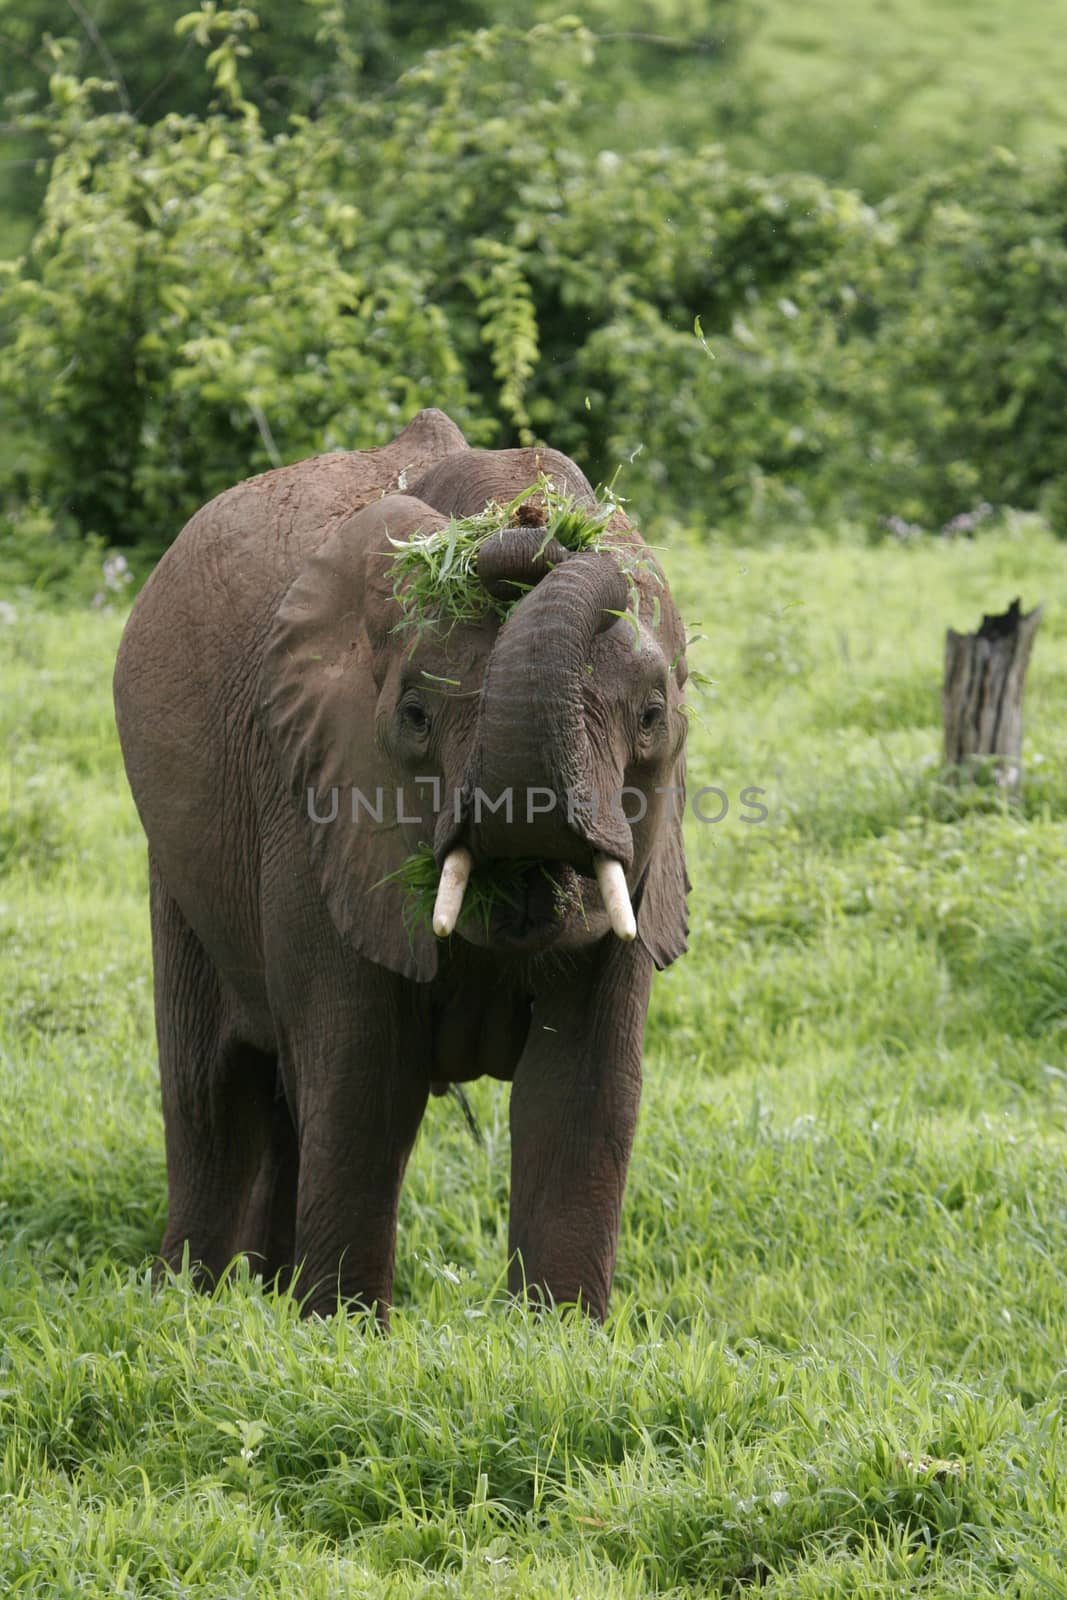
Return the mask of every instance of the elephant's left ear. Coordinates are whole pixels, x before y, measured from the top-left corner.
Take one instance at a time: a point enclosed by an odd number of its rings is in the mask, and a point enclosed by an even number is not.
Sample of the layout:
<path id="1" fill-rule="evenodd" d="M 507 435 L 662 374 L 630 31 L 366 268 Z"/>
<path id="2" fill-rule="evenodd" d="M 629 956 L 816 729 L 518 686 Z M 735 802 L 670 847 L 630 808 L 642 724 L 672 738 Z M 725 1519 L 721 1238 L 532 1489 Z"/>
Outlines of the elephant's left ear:
<path id="1" fill-rule="evenodd" d="M 669 808 L 657 837 L 653 855 L 640 886 L 636 907 L 638 937 L 660 971 L 685 954 L 688 944 L 688 914 L 687 897 L 691 886 L 686 869 L 683 838 L 685 760 L 684 753 L 679 759 L 672 782 L 673 792 L 664 798 Z"/>
<path id="2" fill-rule="evenodd" d="M 382 655 L 378 612 L 389 609 L 389 542 L 441 527 L 445 519 L 418 500 L 397 494 L 377 501 L 343 523 L 304 566 L 280 603 L 264 647 L 258 696 L 259 718 L 300 823 L 330 916 L 342 937 L 365 957 L 419 983 L 432 980 L 437 968 L 437 942 L 428 928 L 406 924 L 404 889 L 390 878 L 407 860 L 412 847 L 397 819 L 396 777 L 375 733 Z M 434 836 L 430 817 L 427 838 Z"/>

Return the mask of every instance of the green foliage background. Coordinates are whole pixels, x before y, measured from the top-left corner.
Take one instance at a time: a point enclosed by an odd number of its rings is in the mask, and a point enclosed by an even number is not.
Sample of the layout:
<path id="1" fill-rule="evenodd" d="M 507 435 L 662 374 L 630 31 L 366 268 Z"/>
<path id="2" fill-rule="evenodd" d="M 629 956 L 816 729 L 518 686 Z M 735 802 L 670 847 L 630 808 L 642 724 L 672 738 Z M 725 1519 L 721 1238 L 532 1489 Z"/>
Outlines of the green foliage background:
<path id="1" fill-rule="evenodd" d="M 642 512 L 769 534 L 837 525 L 867 537 L 973 519 L 985 505 L 1040 509 L 1059 532 L 1067 516 L 1064 341 L 1067 336 L 1067 180 L 1053 105 L 1038 122 L 1021 86 L 982 98 L 962 137 L 942 141 L 955 165 L 931 164 L 908 117 L 941 103 L 947 129 L 956 103 L 945 49 L 934 50 L 921 83 L 906 87 L 890 50 L 882 90 L 898 86 L 890 125 L 861 148 L 829 78 L 816 115 L 773 91 L 776 30 L 738 0 L 590 8 L 590 22 L 498 18 L 479 8 L 349 7 L 345 0 L 302 0 L 293 7 L 192 13 L 179 23 L 170 7 L 103 4 L 79 40 L 43 39 L 54 5 L 0 10 L 24 98 L 49 66 L 47 99 L 20 119 L 21 136 L 50 154 L 30 247 L 0 278 L 5 445 L 0 453 L 8 528 L 57 528 L 158 552 L 200 502 L 240 476 L 323 449 L 370 446 L 389 437 L 423 404 L 441 405 L 482 444 L 545 438 L 606 480 L 624 462 L 621 489 Z M 993 139 L 1009 125 L 1008 102 L 1040 155 L 1023 161 Z M 104 63 L 119 87 L 85 75 Z M 850 106 L 871 76 L 857 71 Z"/>

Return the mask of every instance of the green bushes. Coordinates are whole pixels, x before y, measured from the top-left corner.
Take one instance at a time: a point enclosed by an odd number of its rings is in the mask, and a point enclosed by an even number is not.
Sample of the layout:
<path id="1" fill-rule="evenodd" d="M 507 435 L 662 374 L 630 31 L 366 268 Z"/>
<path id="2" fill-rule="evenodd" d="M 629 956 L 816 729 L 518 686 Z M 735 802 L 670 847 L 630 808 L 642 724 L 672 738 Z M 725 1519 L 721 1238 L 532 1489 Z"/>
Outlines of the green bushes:
<path id="1" fill-rule="evenodd" d="M 1067 361 L 1067 162 L 1027 172 L 1003 151 L 951 176 L 927 181 L 887 208 L 900 234 L 903 263 L 895 282 L 897 316 L 885 328 L 878 344 L 897 394 L 904 394 L 909 371 L 918 392 L 911 434 L 924 441 L 922 466 L 915 472 L 916 498 L 940 516 L 971 505 L 977 499 L 1032 507 L 1051 495 L 1062 508 L 1067 497 Z"/>
<path id="2" fill-rule="evenodd" d="M 647 281 L 615 320 L 586 339 L 576 362 L 581 382 L 602 395 L 610 451 L 620 454 L 644 445 L 647 488 L 685 520 L 742 521 L 750 533 L 847 520 L 876 537 L 913 528 L 970 535 L 1001 505 L 1041 510 L 1055 531 L 1067 536 L 1067 208 L 1067 161 L 1025 168 L 1001 150 L 977 163 L 925 181 L 875 210 L 809 179 L 758 180 L 709 161 L 702 229 L 680 247 L 687 262 L 701 258 L 696 240 L 704 241 L 705 278 L 691 277 L 673 301 Z M 685 302 L 704 322 L 695 340 L 684 322 Z M 656 263 L 655 283 L 671 281 L 661 262 Z"/>
<path id="3" fill-rule="evenodd" d="M 1043 508 L 1055 523 L 1066 515 L 1067 180 L 1063 165 L 1024 171 L 1005 153 L 921 184 L 875 209 L 809 175 L 770 178 L 737 170 L 719 149 L 600 152 L 576 138 L 596 43 L 578 22 L 477 33 L 424 57 L 382 95 L 335 86 L 314 119 L 269 134 L 241 88 L 243 14 L 203 11 L 182 25 L 208 45 L 220 111 L 145 124 L 97 105 L 100 87 L 58 72 L 52 80 L 54 165 L 32 252 L 1 281 L 0 309 L 17 327 L 0 360 L 20 447 L 6 495 L 74 518 L 83 533 L 158 549 L 200 502 L 240 476 L 320 450 L 382 443 L 421 405 L 441 405 L 480 443 L 547 438 L 606 480 L 624 463 L 619 489 L 641 509 L 768 532 L 845 520 L 875 535 L 907 525 L 967 532 L 984 502 Z M 321 29 L 345 50 L 340 10 L 321 8 Z"/>
<path id="4" fill-rule="evenodd" d="M 293 135 L 267 139 L 255 120 L 175 118 L 144 128 L 122 115 L 89 116 L 85 91 L 65 82 L 64 143 L 56 159 L 30 267 L 7 290 L 19 330 L 5 354 L 6 377 L 35 427 L 35 457 L 24 464 L 31 485 L 69 506 L 83 528 L 122 542 L 167 543 L 194 506 L 235 478 L 323 448 L 382 442 L 414 411 L 433 402 L 464 416 L 470 411 L 467 387 L 444 320 L 427 301 L 421 281 L 400 262 L 362 272 L 354 258 L 361 220 L 355 208 L 332 190 L 309 183 L 323 135 L 309 125 Z"/>
<path id="5" fill-rule="evenodd" d="M 885 522 L 892 518 L 966 534 L 988 517 L 989 504 L 1044 509 L 1058 532 L 1067 533 L 1067 438 L 1061 422 L 1067 403 L 1067 165 L 1062 160 L 1026 170 L 1000 150 L 982 161 L 924 181 L 880 207 L 878 229 L 869 239 L 856 234 L 823 274 L 806 274 L 796 288 L 797 313 L 789 322 L 780 304 L 770 307 L 757 325 L 759 347 L 773 353 L 777 371 L 799 365 L 809 384 L 795 422 L 811 426 L 821 446 L 809 490 L 818 508 Z"/>
<path id="6" fill-rule="evenodd" d="M 650 445 L 626 485 L 672 503 L 663 459 L 678 456 L 679 489 L 707 486 L 700 389 L 707 359 L 690 334 L 694 303 L 717 325 L 795 267 L 831 256 L 841 231 L 840 208 L 814 179 L 777 185 L 732 173 L 719 154 L 589 158 L 567 148 L 571 96 L 556 74 L 560 54 L 584 60 L 592 46 L 582 27 L 571 22 L 518 35 L 501 30 L 430 55 L 381 100 L 338 97 L 330 115 L 269 137 L 234 85 L 235 41 L 212 56 L 232 111 L 142 125 L 120 112 L 93 113 L 93 87 L 59 74 L 53 81 L 57 155 L 30 261 L 12 275 L 4 297 L 19 330 L 4 355 L 5 377 L 36 440 L 21 469 L 25 488 L 72 510 L 83 529 L 120 541 L 166 542 L 201 500 L 241 475 L 323 448 L 380 443 L 421 405 L 440 404 L 478 440 L 504 442 L 535 432 L 573 450 L 604 476 L 649 433 Z M 691 366 L 695 399 L 662 416 L 656 398 L 665 360 Z M 627 370 L 627 340 L 636 344 L 642 377 Z"/>

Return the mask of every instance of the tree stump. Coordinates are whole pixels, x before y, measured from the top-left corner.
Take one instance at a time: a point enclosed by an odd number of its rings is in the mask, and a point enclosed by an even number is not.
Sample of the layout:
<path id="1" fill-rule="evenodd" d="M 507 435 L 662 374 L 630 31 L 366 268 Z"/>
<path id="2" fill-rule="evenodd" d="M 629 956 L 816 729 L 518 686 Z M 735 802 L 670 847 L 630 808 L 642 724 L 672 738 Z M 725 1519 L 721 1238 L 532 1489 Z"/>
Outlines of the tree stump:
<path id="1" fill-rule="evenodd" d="M 946 764 L 960 774 L 967 771 L 973 778 L 991 770 L 994 782 L 1017 795 L 1021 782 L 1022 711 L 1025 676 L 1043 607 L 1039 606 L 1022 616 L 1019 599 L 1015 599 L 1004 614 L 984 615 L 979 630 L 973 634 L 959 634 L 947 629 L 943 694 L 944 747 Z"/>

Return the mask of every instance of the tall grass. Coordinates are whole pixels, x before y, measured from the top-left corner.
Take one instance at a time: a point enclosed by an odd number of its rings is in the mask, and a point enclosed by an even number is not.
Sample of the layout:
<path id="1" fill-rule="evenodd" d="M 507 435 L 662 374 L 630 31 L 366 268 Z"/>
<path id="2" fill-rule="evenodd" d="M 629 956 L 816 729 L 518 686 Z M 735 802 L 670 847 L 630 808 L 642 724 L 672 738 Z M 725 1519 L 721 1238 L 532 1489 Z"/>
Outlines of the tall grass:
<path id="1" fill-rule="evenodd" d="M 165 1186 L 151 1019 L 144 852 L 111 730 L 108 678 L 122 618 L 15 601 L 16 620 L 1 622 L 0 996 L 0 1592 L 22 1595 L 623 1596 L 670 1594 L 1053 1596 L 1067 1594 L 1067 1443 L 1062 1422 L 1067 1335 L 1067 890 L 1067 616 L 1056 606 L 1062 548 L 1022 523 L 975 543 L 747 552 L 680 541 L 667 557 L 675 597 L 704 640 L 692 657 L 712 681 L 693 706 L 689 781 L 729 797 L 721 824 L 690 823 L 693 952 L 655 985 L 645 1089 L 608 1327 L 529 1316 L 505 1302 L 507 1089 L 486 1081 L 470 1089 L 487 1140 L 477 1149 L 450 1101 L 431 1104 L 403 1194 L 394 1333 L 383 1341 L 356 1320 L 301 1322 L 291 1299 L 268 1297 L 242 1268 L 209 1299 L 183 1281 L 153 1292 L 145 1266 L 162 1233 Z M 948 795 L 938 778 L 941 637 L 1015 595 L 1048 602 L 1028 681 L 1025 804 Z M 741 822 L 743 787 L 764 789 L 765 824 Z"/>

